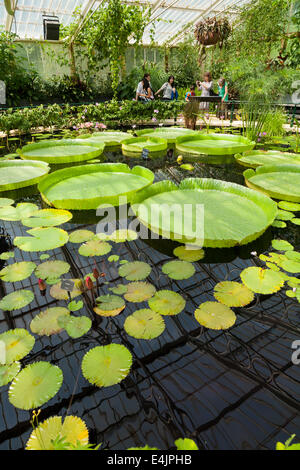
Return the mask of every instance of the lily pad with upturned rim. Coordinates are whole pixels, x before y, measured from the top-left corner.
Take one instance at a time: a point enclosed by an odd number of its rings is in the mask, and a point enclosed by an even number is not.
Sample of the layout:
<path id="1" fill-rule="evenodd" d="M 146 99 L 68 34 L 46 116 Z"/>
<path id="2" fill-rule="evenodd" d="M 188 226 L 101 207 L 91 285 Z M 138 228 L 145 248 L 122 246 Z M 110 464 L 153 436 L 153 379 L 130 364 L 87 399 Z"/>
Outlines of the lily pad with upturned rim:
<path id="1" fill-rule="evenodd" d="M 201 304 L 195 312 L 195 317 L 198 322 L 201 325 L 207 328 L 217 330 L 224 330 L 229 328 L 233 326 L 236 321 L 236 316 L 232 310 L 228 307 L 218 302 L 212 301 L 208 301 Z"/>
<path id="2" fill-rule="evenodd" d="M 70 271 L 70 266 L 67 262 L 60 260 L 53 260 L 51 261 L 47 261 L 37 266 L 35 270 L 35 276 L 44 280 L 54 280 L 58 279 L 63 275 Z"/>
<path id="3" fill-rule="evenodd" d="M 161 315 L 176 315 L 180 313 L 185 307 L 186 303 L 185 299 L 179 294 L 175 292 L 168 290 L 161 290 L 156 292 L 156 293 L 148 302 L 150 309 Z"/>
<path id="4" fill-rule="evenodd" d="M 119 271 L 118 271 L 120 276 L 123 277 L 129 281 L 138 281 L 146 279 L 150 274 L 151 272 L 151 266 L 148 264 L 144 262 L 140 261 L 136 261 L 132 262 L 129 262 L 119 267 Z"/>
<path id="5" fill-rule="evenodd" d="M 242 281 L 248 288 L 254 292 L 266 295 L 274 293 L 280 290 L 284 286 L 284 281 L 281 273 L 269 269 L 265 269 L 252 266 L 254 267 L 249 267 L 243 270 L 240 275 Z"/>
<path id="6" fill-rule="evenodd" d="M 136 131 L 136 133 L 139 137 L 142 136 L 147 136 L 161 138 L 166 139 L 168 144 L 173 144 L 175 143 L 177 138 L 182 136 L 195 134 L 195 131 L 190 129 L 178 127 L 159 127 L 161 128 L 152 129 L 152 128 L 140 130 Z"/>
<path id="7" fill-rule="evenodd" d="M 254 298 L 253 292 L 244 285 L 240 283 L 232 281 L 222 281 L 215 285 L 214 291 L 214 295 L 217 301 L 229 307 L 240 307 L 245 306 L 252 302 Z"/>
<path id="8" fill-rule="evenodd" d="M 0 365 L 0 387 L 6 385 L 12 381 L 19 372 L 21 368 L 21 363 L 19 362 L 13 362 L 12 364 L 6 365 Z"/>
<path id="9" fill-rule="evenodd" d="M 13 292 L 12 292 L 3 297 L 0 302 L 0 309 L 4 310 L 5 311 L 11 311 L 24 308 L 26 306 L 32 302 L 34 298 L 34 294 L 32 291 L 26 290 L 18 290 Z"/>
<path id="10" fill-rule="evenodd" d="M 9 198 L 4 198 L 0 197 L 0 207 L 10 206 L 10 205 L 14 204 L 14 200 Z"/>
<path id="11" fill-rule="evenodd" d="M 91 383 L 99 387 L 108 387 L 119 383 L 129 374 L 132 363 L 132 356 L 129 350 L 123 345 L 113 343 L 105 346 L 99 346 L 89 350 L 84 356 L 82 362 L 82 372 L 84 377 Z"/>
<path id="12" fill-rule="evenodd" d="M 4 191 L 8 191 L 15 190 L 26 187 L 35 185 L 48 173 L 50 169 L 47 163 L 41 162 L 32 161 L 12 160 L 4 160 L 0 162 L 0 192 Z"/>
<path id="13" fill-rule="evenodd" d="M 32 252 L 45 251 L 52 250 L 56 248 L 60 247 L 66 244 L 68 240 L 68 233 L 65 231 L 56 227 L 52 227 L 42 228 L 38 227 L 27 231 L 30 236 L 19 236 L 14 239 L 14 245 L 18 247 L 20 250 Z"/>
<path id="14" fill-rule="evenodd" d="M 143 302 L 150 299 L 155 294 L 156 290 L 155 286 L 147 282 L 142 282 L 136 281 L 138 282 L 132 282 L 126 285 L 126 289 L 124 297 L 127 301 L 136 303 Z"/>
<path id="15" fill-rule="evenodd" d="M 183 261 L 194 262 L 198 261 L 204 258 L 205 254 L 204 250 L 202 249 L 195 249 L 192 247 L 190 247 L 183 245 L 182 246 L 176 247 L 173 251 L 174 256 L 178 257 L 179 259 Z"/>
<path id="16" fill-rule="evenodd" d="M 28 410 L 40 407 L 56 395 L 62 385 L 63 379 L 63 375 L 60 368 L 44 361 L 40 361 L 26 366 L 14 379 L 10 386 L 8 394 L 10 403 L 16 407 L 24 410 Z"/>
<path id="17" fill-rule="evenodd" d="M 62 329 L 58 322 L 58 319 L 63 316 L 63 317 L 68 318 L 70 314 L 69 310 L 63 307 L 51 307 L 36 315 L 33 319 L 30 324 L 30 328 L 32 332 L 41 335 L 51 336 L 51 335 L 59 333 Z"/>
<path id="18" fill-rule="evenodd" d="M 7 266 L 0 271 L 0 277 L 2 281 L 7 282 L 16 282 L 21 281 L 28 278 L 32 273 L 36 267 L 36 264 L 32 262 L 28 261 L 21 261 L 23 262 L 18 262 Z"/>
<path id="19" fill-rule="evenodd" d="M 236 161 L 241 165 L 252 168 L 257 168 L 258 166 L 280 164 L 300 164 L 300 155 L 295 154 L 287 152 L 280 152 L 276 150 L 263 151 L 261 150 L 253 150 L 242 153 L 244 154 L 239 154 L 235 155 Z"/>
<path id="20" fill-rule="evenodd" d="M 26 450 L 54 450 L 53 442 L 58 438 L 64 438 L 67 443 L 75 446 L 79 443 L 83 446 L 88 444 L 89 437 L 88 430 L 84 421 L 78 417 L 74 416 L 66 416 L 63 422 L 61 416 L 53 416 L 40 423 L 32 432 L 26 444 Z"/>
<path id="21" fill-rule="evenodd" d="M 27 355 L 33 348 L 35 343 L 35 339 L 26 329 L 20 328 L 9 330 L 0 335 L 0 341 L 5 342 L 5 360 L 4 364 L 10 364 L 21 359 Z"/>
<path id="22" fill-rule="evenodd" d="M 253 149 L 256 143 L 244 137 L 239 135 L 238 136 L 230 134 L 219 134 L 213 133 L 207 134 L 195 133 L 197 134 L 178 137 L 176 140 L 176 151 L 195 156 L 197 156 L 201 161 L 201 156 L 205 155 L 208 156 L 223 156 L 232 155 Z"/>
<path id="23" fill-rule="evenodd" d="M 136 311 L 132 314 L 126 318 L 124 325 L 125 331 L 131 336 L 137 339 L 148 339 L 148 340 L 156 338 L 162 334 L 165 328 L 165 323 L 163 317 L 157 313 L 150 309 L 141 309 Z"/>
<path id="24" fill-rule="evenodd" d="M 181 280 L 188 279 L 194 275 L 195 273 L 195 268 L 192 263 L 185 261 L 177 260 L 173 260 L 175 261 L 170 261 L 164 264 L 162 268 L 162 272 L 168 276 L 170 278 L 176 280 Z"/>
<path id="25" fill-rule="evenodd" d="M 32 216 L 22 219 L 22 224 L 26 226 L 34 228 L 35 227 L 51 227 L 60 225 L 67 222 L 74 216 L 68 211 L 60 209 L 42 209 L 35 212 Z"/>
<path id="26" fill-rule="evenodd" d="M 167 140 L 163 138 L 160 138 L 148 136 L 145 135 L 140 137 L 130 138 L 122 142 L 122 151 L 123 155 L 131 157 L 140 157 L 144 149 L 149 150 L 149 156 L 150 156 L 156 153 L 160 153 L 167 150 Z"/>

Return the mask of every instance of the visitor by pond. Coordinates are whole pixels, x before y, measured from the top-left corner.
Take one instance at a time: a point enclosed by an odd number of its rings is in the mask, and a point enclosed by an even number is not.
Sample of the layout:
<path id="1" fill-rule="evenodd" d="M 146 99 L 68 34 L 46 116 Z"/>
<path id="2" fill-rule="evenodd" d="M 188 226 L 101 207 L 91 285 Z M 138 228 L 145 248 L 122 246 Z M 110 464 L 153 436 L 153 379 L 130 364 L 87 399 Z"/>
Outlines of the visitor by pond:
<path id="1" fill-rule="evenodd" d="M 150 74 L 145 73 L 143 78 L 139 83 L 136 92 L 136 100 L 138 101 L 147 102 L 154 99 L 153 93 L 150 82 Z"/>
<path id="2" fill-rule="evenodd" d="M 211 96 L 210 93 L 212 89 L 213 83 L 212 78 L 210 72 L 206 72 L 204 75 L 204 81 L 201 82 L 199 81 L 196 82 L 199 91 L 201 91 L 201 97 L 207 97 Z M 209 110 L 209 102 L 201 102 L 200 105 L 200 109 L 203 110 Z"/>
<path id="3" fill-rule="evenodd" d="M 169 80 L 162 85 L 162 87 L 154 94 L 159 96 L 159 95 L 162 91 L 163 93 L 162 101 L 170 101 L 176 99 L 178 99 L 178 93 L 176 89 L 174 76 L 171 75 L 168 79 Z"/>
<path id="4" fill-rule="evenodd" d="M 218 93 L 219 95 L 222 99 L 220 107 L 220 115 L 224 116 L 225 119 L 227 119 L 227 109 L 228 105 L 227 105 L 229 97 L 228 92 L 228 84 L 224 78 L 220 78 L 218 81 Z"/>
<path id="5" fill-rule="evenodd" d="M 186 93 L 185 97 L 185 101 L 188 102 L 190 101 L 190 97 L 193 96 L 195 96 L 195 87 L 193 84 L 190 88 L 190 90 Z"/>

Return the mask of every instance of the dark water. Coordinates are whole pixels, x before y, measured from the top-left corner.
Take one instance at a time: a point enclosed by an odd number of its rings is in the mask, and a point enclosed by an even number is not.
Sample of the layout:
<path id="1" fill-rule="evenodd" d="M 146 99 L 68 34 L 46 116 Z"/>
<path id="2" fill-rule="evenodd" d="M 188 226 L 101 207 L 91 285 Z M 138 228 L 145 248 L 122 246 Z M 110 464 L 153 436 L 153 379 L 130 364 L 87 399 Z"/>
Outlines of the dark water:
<path id="1" fill-rule="evenodd" d="M 35 348 L 22 361 L 23 366 L 38 360 L 45 360 L 57 365 L 62 369 L 64 376 L 63 384 L 57 395 L 42 407 L 40 421 L 54 415 L 76 415 L 84 419 L 90 432 L 90 442 L 103 444 L 103 448 L 120 449 L 147 444 L 163 449 L 172 448 L 177 437 L 192 437 L 202 449 L 274 449 L 276 442 L 286 440 L 293 432 L 300 437 L 299 366 L 291 364 L 292 342 L 300 339 L 299 324 L 300 305 L 282 292 L 269 296 L 260 296 L 248 307 L 235 309 L 238 322 L 228 331 L 205 330 L 195 320 L 193 314 L 200 303 L 213 299 L 213 288 L 217 282 L 225 280 L 239 280 L 240 271 L 254 263 L 251 251 L 268 252 L 272 238 L 281 237 L 300 249 L 299 227 L 289 223 L 286 229 L 270 229 L 251 245 L 233 249 L 206 249 L 206 257 L 194 265 L 197 271 L 191 279 L 180 281 L 173 281 L 162 274 L 161 266 L 172 254 L 175 244 L 167 240 L 139 240 L 114 245 L 111 254 L 118 254 L 121 259 L 147 261 L 153 268 L 148 280 L 159 289 L 169 289 L 180 293 L 187 301 L 185 311 L 174 317 L 165 317 L 166 329 L 160 337 L 151 341 L 137 340 L 127 335 L 123 327 L 125 318 L 137 309 L 147 308 L 147 303 L 126 303 L 126 309 L 118 317 L 104 318 L 95 315 L 88 295 L 81 296 L 85 306 L 79 313 L 87 315 L 93 320 L 92 328 L 88 334 L 76 340 L 69 338 L 65 332 L 49 337 L 36 336 Z M 80 367 L 83 355 L 92 347 L 111 342 L 123 343 L 131 352 L 134 359 L 132 371 L 121 384 L 100 389 L 88 383 L 82 375 Z M 195 164 L 194 172 L 184 172 L 170 156 L 160 161 L 128 162 L 132 164 L 140 163 L 153 169 L 156 181 L 168 179 L 178 182 L 185 177 L 210 177 L 243 184 L 242 169 L 236 165 L 216 166 Z M 8 386 L 0 388 L 0 449 L 23 449 L 31 431 L 30 412 L 17 409 L 8 402 Z M 66 302 L 56 301 L 47 293 L 45 297 L 41 297 L 35 276 L 21 282 L 1 284 L 1 296 L 17 289 L 33 289 L 36 298 L 29 306 L 6 315 L 0 313 L 0 332 L 13 328 L 29 328 L 32 318 L 48 306 L 66 306 Z M 93 259 L 79 256 L 78 245 L 69 243 L 64 247 L 49 252 L 51 260 L 62 259 L 71 264 L 71 277 L 82 277 L 93 269 Z M 101 293 L 109 293 L 108 288 L 121 282 L 116 264 L 103 257 L 97 259 L 99 269 L 106 273 L 106 284 L 101 285 Z M 80 227 L 95 230 L 96 219 L 93 212 L 82 212 L 62 227 L 69 232 Z M 26 228 L 17 222 L 4 222 L 3 227 L 11 238 L 25 233 Z M 16 251 L 16 261 L 30 260 L 40 263 L 39 254 Z M 39 195 L 28 192 L 18 198 L 43 205 Z M 122 155 L 108 153 L 107 158 L 111 161 L 127 161 Z"/>

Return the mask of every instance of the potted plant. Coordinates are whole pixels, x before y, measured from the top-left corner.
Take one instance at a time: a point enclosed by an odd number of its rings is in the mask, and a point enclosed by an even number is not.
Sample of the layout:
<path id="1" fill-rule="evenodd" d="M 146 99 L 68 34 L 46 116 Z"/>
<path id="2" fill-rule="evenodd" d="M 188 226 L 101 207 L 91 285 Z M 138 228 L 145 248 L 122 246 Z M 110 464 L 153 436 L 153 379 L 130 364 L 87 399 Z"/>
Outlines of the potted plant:
<path id="1" fill-rule="evenodd" d="M 222 46 L 223 41 L 230 35 L 231 29 L 228 19 L 224 17 L 219 19 L 215 17 L 210 17 L 212 18 L 207 18 L 197 23 L 195 27 L 194 35 L 200 46 L 214 45 L 218 43 Z"/>

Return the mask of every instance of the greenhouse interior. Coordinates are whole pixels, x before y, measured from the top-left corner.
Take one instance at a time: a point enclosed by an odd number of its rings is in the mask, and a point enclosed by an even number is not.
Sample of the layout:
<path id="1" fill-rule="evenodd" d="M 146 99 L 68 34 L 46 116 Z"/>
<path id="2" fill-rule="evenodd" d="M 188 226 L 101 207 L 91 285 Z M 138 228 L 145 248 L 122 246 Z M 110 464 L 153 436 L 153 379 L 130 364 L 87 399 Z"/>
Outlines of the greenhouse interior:
<path id="1" fill-rule="evenodd" d="M 198 458 L 190 450 L 300 450 L 300 22 L 300 0 L 48 0 L 0 0 L 0 65 L 0 450 L 106 450 L 106 459 L 147 451 L 159 457 L 159 451 Z M 167 462 L 151 460 L 162 468 Z"/>

